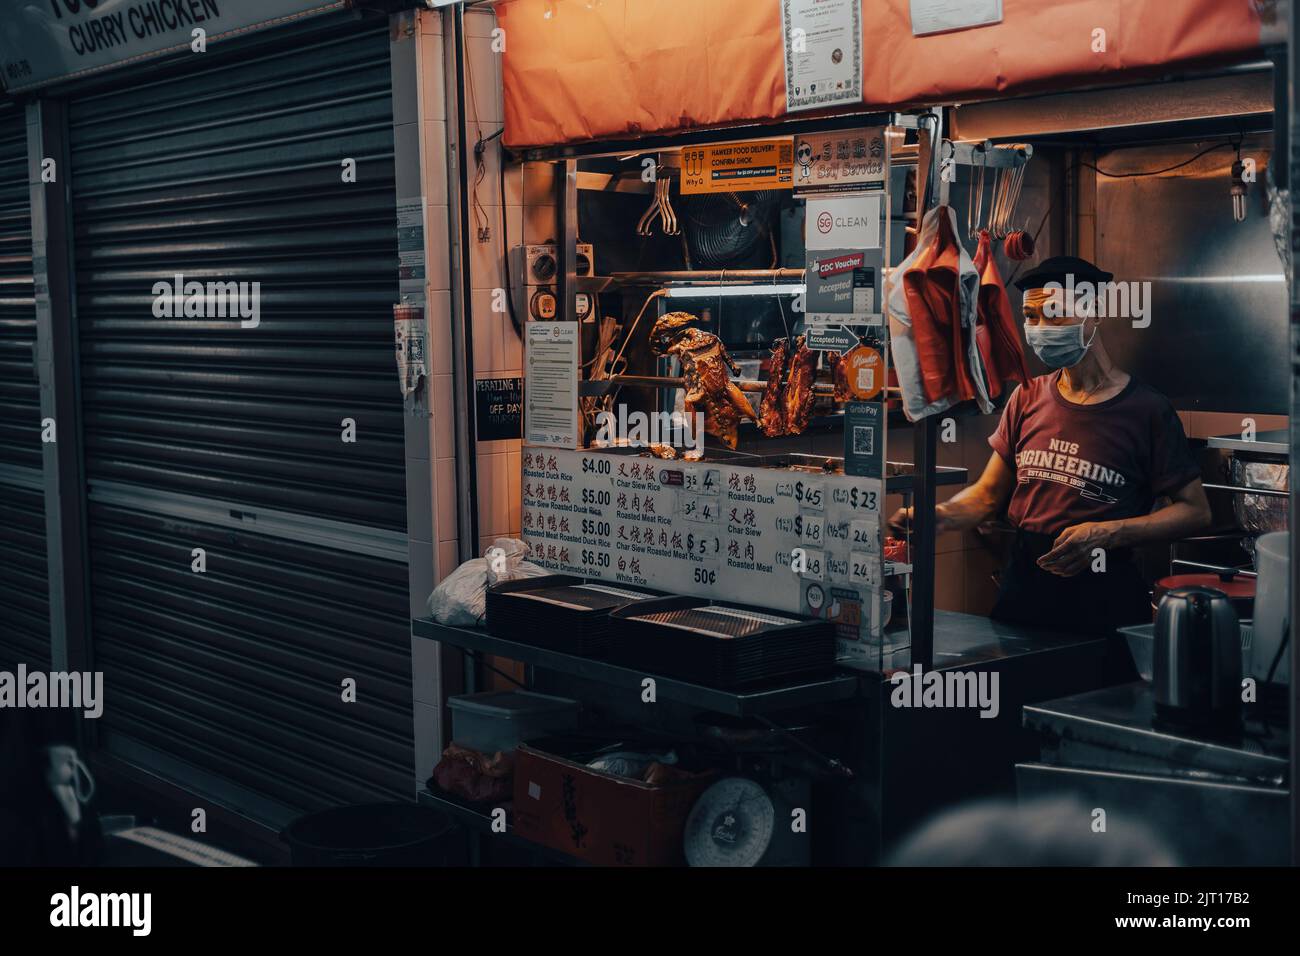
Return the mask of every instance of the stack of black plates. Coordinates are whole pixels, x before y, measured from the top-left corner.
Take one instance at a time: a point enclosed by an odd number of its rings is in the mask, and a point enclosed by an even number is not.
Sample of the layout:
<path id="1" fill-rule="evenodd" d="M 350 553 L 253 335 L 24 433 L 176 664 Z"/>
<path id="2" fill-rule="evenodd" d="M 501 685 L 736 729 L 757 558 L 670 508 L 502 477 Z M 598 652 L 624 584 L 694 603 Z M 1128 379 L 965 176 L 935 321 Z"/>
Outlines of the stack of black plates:
<path id="1" fill-rule="evenodd" d="M 632 603 L 663 596 L 661 592 L 656 592 L 564 575 L 547 575 L 502 583 L 488 588 L 486 596 L 486 622 L 489 632 L 504 639 L 586 657 L 601 658 L 606 652 L 609 636 L 608 616 L 611 611 Z"/>
<path id="2" fill-rule="evenodd" d="M 793 677 L 808 678 L 832 671 L 836 655 L 835 631 L 829 621 L 731 604 L 713 603 L 698 598 L 667 598 L 629 606 L 610 614 L 614 631 L 609 652 L 610 659 L 625 666 L 712 687 L 727 689 Z"/>

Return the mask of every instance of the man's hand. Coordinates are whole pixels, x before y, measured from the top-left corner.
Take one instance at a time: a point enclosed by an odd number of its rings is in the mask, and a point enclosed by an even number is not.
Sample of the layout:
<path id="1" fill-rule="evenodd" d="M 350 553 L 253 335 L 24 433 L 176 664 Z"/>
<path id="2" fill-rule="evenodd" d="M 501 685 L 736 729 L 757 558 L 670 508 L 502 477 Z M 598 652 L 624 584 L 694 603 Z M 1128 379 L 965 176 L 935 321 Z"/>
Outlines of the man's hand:
<path id="1" fill-rule="evenodd" d="M 1093 556 L 1093 551 L 1098 548 L 1107 548 L 1111 542 L 1114 526 L 1109 522 L 1087 522 L 1066 528 L 1055 540 L 1051 550 L 1038 559 L 1037 564 L 1044 570 L 1062 577 L 1073 577 L 1087 568 Z"/>
<path id="2" fill-rule="evenodd" d="M 904 536 L 913 529 L 913 507 L 899 508 L 890 518 L 888 522 L 889 530 L 900 536 Z M 937 505 L 935 510 L 936 526 L 936 536 L 955 529 L 954 522 L 946 515 L 945 503 Z"/>
<path id="3" fill-rule="evenodd" d="M 897 510 L 888 520 L 888 529 L 896 535 L 903 536 L 907 534 L 911 529 L 912 524 L 913 508 L 909 507 L 904 507 Z"/>

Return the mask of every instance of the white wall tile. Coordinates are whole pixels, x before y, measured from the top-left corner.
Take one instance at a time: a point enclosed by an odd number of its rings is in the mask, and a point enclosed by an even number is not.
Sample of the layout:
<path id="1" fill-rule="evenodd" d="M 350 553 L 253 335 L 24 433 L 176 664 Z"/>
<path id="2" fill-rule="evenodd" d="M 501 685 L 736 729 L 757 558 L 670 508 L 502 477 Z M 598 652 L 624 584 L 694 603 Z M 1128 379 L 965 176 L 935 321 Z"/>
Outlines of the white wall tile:
<path id="1" fill-rule="evenodd" d="M 433 382 L 431 393 L 433 400 L 431 407 L 432 446 L 434 459 L 455 457 L 455 440 L 454 421 L 455 409 L 453 376 L 449 374 L 432 376 Z"/>
<path id="2" fill-rule="evenodd" d="M 523 169 L 523 203 L 530 206 L 541 205 L 554 205 L 556 198 L 556 168 L 552 163 L 526 162 Z"/>
<path id="3" fill-rule="evenodd" d="M 458 546 L 455 540 L 439 541 L 437 547 L 438 559 L 436 574 L 440 581 L 453 572 L 458 566 Z"/>
<path id="4" fill-rule="evenodd" d="M 523 164 L 507 162 L 505 173 L 505 201 L 508 206 L 521 205 L 523 201 Z"/>
<path id="5" fill-rule="evenodd" d="M 501 55 L 492 50 L 492 41 L 488 38 L 467 38 L 465 55 L 466 59 L 467 79 L 466 97 L 467 109 L 473 111 L 470 117 L 485 123 L 500 125 L 504 116 L 501 71 Z"/>
<path id="6" fill-rule="evenodd" d="M 517 377 L 521 375 L 523 363 L 523 346 L 521 336 L 516 330 L 508 314 L 500 316 L 502 349 L 501 366 L 500 370 L 502 377 Z M 524 315 L 519 315 L 520 321 L 524 322 Z M 520 304 L 516 303 L 517 310 Z"/>
<path id="7" fill-rule="evenodd" d="M 411 640 L 412 664 L 412 688 L 413 700 L 435 706 L 439 704 L 436 682 L 440 672 L 440 648 L 439 643 L 412 635 Z"/>
<path id="8" fill-rule="evenodd" d="M 464 19 L 464 29 L 466 37 L 491 37 L 491 31 L 497 26 L 497 19 L 494 11 L 490 7 L 481 6 L 466 9 Z"/>
<path id="9" fill-rule="evenodd" d="M 509 483 L 509 533 L 513 536 L 521 536 L 521 520 L 522 500 L 521 481 L 522 467 L 520 450 L 515 450 L 507 453 L 507 475 Z"/>
<path id="10" fill-rule="evenodd" d="M 432 518 L 432 465 L 428 459 L 407 458 L 406 463 L 407 531 L 409 535 L 431 540 L 433 527 Z"/>
<path id="11" fill-rule="evenodd" d="M 404 412 L 403 416 L 405 457 L 409 459 L 428 459 L 430 455 L 430 439 L 425 413 L 411 398 L 404 403 Z"/>
<path id="12" fill-rule="evenodd" d="M 529 205 L 524 208 L 524 221 L 523 226 L 524 242 L 528 244 L 537 244 L 555 240 L 557 233 L 557 214 L 554 206 Z"/>
<path id="13" fill-rule="evenodd" d="M 429 289 L 435 291 L 446 291 L 451 289 L 448 206 L 444 205 L 429 205 L 426 199 L 425 214 L 425 245 L 426 281 Z"/>
<path id="14" fill-rule="evenodd" d="M 423 120 L 445 120 L 447 115 L 446 92 L 446 78 L 443 41 L 440 35 L 422 34 L 420 38 L 419 58 L 421 87 L 420 91 Z"/>
<path id="15" fill-rule="evenodd" d="M 445 121 L 424 119 L 423 124 L 423 155 L 425 160 L 424 177 L 426 202 L 434 206 L 447 206 L 448 202 L 447 130 Z"/>
<path id="16" fill-rule="evenodd" d="M 413 706 L 415 763 L 414 782 L 417 791 L 424 789 L 425 785 L 441 756 L 441 711 L 439 707 L 428 703 L 416 702 Z"/>
<path id="17" fill-rule="evenodd" d="M 451 458 L 443 458 L 435 461 L 433 470 L 435 486 L 435 530 L 438 541 L 455 539 L 457 532 L 457 484 L 455 460 Z"/>
<path id="18" fill-rule="evenodd" d="M 502 215 L 500 206 L 491 205 L 483 207 L 481 214 L 490 230 L 490 239 L 485 242 L 478 241 L 477 234 L 478 217 L 471 215 L 470 243 L 471 247 L 472 281 L 474 290 L 494 290 L 505 286 L 505 275 Z"/>
<path id="19" fill-rule="evenodd" d="M 397 197 L 403 199 L 419 196 L 424 186 L 420 177 L 420 164 L 419 159 L 421 155 L 420 128 L 418 123 L 413 122 L 394 126 L 395 176 L 395 185 Z M 357 168 L 357 182 L 362 185 L 366 180 L 367 175 L 374 167 L 367 168 L 366 162 L 358 157 Z"/>
<path id="20" fill-rule="evenodd" d="M 429 330 L 428 343 L 430 375 L 450 375 L 453 369 L 453 352 L 451 330 L 451 300 L 449 291 L 431 290 L 428 295 L 426 316 Z"/>
<path id="21" fill-rule="evenodd" d="M 410 601 L 409 613 L 413 617 L 424 617 L 427 612 L 427 598 L 436 585 L 434 565 L 434 546 L 431 541 L 409 538 L 408 543 L 408 589 Z"/>
<path id="22" fill-rule="evenodd" d="M 393 120 L 394 124 L 413 123 L 418 117 L 420 108 L 417 72 L 418 40 L 401 32 L 400 27 L 395 39 L 390 39 L 390 59 Z"/>

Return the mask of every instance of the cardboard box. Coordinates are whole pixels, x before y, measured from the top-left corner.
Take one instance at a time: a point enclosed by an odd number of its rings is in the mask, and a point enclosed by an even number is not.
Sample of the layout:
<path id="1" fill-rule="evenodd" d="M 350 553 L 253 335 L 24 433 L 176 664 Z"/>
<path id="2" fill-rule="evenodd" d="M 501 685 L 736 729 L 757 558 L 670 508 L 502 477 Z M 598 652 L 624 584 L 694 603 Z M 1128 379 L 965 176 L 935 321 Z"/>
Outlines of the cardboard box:
<path id="1" fill-rule="evenodd" d="M 655 866 L 684 865 L 683 835 L 686 818 L 698 797 L 715 780 L 712 774 L 664 786 L 656 786 L 594 770 L 572 761 L 522 745 L 516 751 L 514 787 L 514 827 L 516 835 L 596 865 Z"/>

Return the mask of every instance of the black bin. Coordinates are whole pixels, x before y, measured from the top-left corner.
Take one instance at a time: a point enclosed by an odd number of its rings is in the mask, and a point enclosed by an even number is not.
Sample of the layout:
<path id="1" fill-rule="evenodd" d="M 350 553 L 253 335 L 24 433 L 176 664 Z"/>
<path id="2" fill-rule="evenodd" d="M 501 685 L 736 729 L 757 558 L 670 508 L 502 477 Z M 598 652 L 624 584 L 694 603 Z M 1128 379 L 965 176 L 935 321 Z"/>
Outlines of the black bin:
<path id="1" fill-rule="evenodd" d="M 307 814 L 295 820 L 282 832 L 281 837 L 290 846 L 292 866 L 299 867 L 459 866 L 465 863 L 466 846 L 463 831 L 437 810 L 415 804 L 393 802 L 347 806 Z"/>

